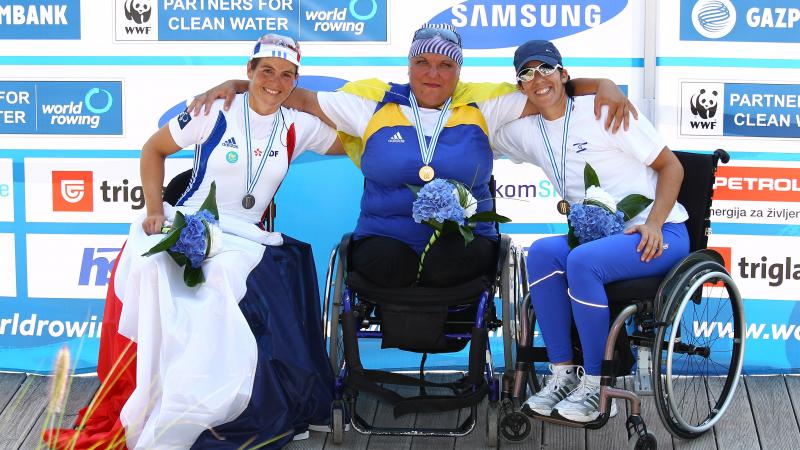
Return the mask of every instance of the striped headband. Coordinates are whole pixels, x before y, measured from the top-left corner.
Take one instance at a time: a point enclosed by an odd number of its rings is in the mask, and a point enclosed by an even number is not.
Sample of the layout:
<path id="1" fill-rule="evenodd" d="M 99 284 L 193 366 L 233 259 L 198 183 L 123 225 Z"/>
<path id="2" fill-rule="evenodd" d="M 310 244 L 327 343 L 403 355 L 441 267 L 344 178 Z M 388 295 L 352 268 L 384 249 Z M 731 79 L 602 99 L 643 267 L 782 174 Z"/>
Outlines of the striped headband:
<path id="1" fill-rule="evenodd" d="M 463 62 L 463 58 L 460 37 L 453 27 L 447 24 L 426 24 L 415 32 L 414 39 L 411 46 L 408 57 L 412 58 L 422 53 L 431 53 L 440 54 L 448 57 L 455 61 L 460 67 Z"/>

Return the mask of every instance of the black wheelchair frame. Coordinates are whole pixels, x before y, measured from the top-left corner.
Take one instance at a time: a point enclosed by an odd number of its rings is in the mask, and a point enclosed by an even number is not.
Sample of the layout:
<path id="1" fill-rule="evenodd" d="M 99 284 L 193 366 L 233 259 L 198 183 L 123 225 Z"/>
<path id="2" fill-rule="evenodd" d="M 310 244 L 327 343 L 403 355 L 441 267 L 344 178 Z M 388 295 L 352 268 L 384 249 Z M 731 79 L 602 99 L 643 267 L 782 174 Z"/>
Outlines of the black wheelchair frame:
<path id="1" fill-rule="evenodd" d="M 502 328 L 506 367 L 512 367 L 516 348 L 517 322 L 515 306 L 521 303 L 522 256 L 507 235 L 501 235 L 495 273 L 452 288 L 435 288 L 417 287 L 400 289 L 399 297 L 416 305 L 447 304 L 449 314 L 456 308 L 463 308 L 465 304 L 474 310 L 474 320 L 460 318 L 447 320 L 446 327 L 457 327 L 459 331 L 445 333 L 448 341 L 470 344 L 469 373 L 457 383 L 432 383 L 424 379 L 425 351 L 411 350 L 423 354 L 418 379 L 401 374 L 363 369 L 357 347 L 357 339 L 384 339 L 382 317 L 374 314 L 371 305 L 386 305 L 393 301 L 392 296 L 361 279 L 356 271 L 348 275 L 347 266 L 351 237 L 347 233 L 330 254 L 325 290 L 322 321 L 324 335 L 328 338 L 329 357 L 336 376 L 334 401 L 332 405 L 332 442 L 342 444 L 346 421 L 361 434 L 413 436 L 464 436 L 474 429 L 477 419 L 477 404 L 484 396 L 488 396 L 487 425 L 487 441 L 492 448 L 498 445 L 498 402 L 500 394 L 499 374 L 494 367 L 487 331 Z M 404 428 L 375 426 L 357 414 L 356 408 L 359 389 L 373 393 L 396 405 L 395 416 L 410 412 L 430 412 L 470 408 L 470 415 L 455 428 L 434 428 L 420 427 Z M 449 388 L 455 396 L 439 396 L 431 402 L 423 395 L 412 398 L 402 398 L 370 387 L 368 382 L 379 380 L 391 384 L 419 386 L 422 393 L 426 387 Z M 499 294 L 501 301 L 501 318 L 496 317 L 495 294 Z M 474 326 L 471 333 L 464 330 L 465 326 Z M 435 406 L 436 400 L 444 400 Z"/>
<path id="2" fill-rule="evenodd" d="M 601 378 L 600 415 L 596 420 L 586 423 L 573 422 L 557 415 L 541 416 L 528 409 L 524 414 L 520 408 L 529 388 L 533 392 L 540 389 L 533 363 L 547 361 L 545 347 L 533 347 L 533 332 L 536 319 L 527 290 L 527 280 L 522 284 L 525 292 L 520 314 L 517 358 L 513 370 L 508 365 L 504 377 L 498 428 L 503 438 L 512 442 L 524 440 L 531 431 L 530 417 L 561 425 L 593 429 L 603 427 L 609 419 L 610 399 L 617 398 L 630 402 L 630 413 L 626 422 L 630 449 L 657 449 L 655 436 L 648 432 L 641 415 L 641 402 L 638 394 L 655 394 L 658 414 L 668 430 L 677 438 L 690 439 L 700 436 L 718 422 L 731 402 L 742 371 L 745 336 L 744 308 L 741 297 L 719 254 L 706 248 L 710 227 L 710 215 L 714 178 L 718 161 L 728 163 L 729 155 L 720 149 L 711 154 L 675 152 L 684 167 L 685 176 L 678 199 L 688 210 L 690 218 L 687 222 L 691 243 L 691 253 L 665 276 L 621 281 L 605 285 L 613 320 L 605 347 Z M 707 314 L 716 303 L 714 314 L 731 313 L 714 319 L 724 322 L 729 317 L 731 325 L 727 336 L 702 341 L 703 336 L 684 326 L 685 316 Z M 615 387 L 616 376 L 628 374 L 630 367 L 620 367 L 615 357 L 620 340 L 638 348 L 633 391 Z M 693 368 L 711 368 L 710 373 L 695 375 L 681 372 L 681 366 L 692 364 L 696 361 L 706 363 Z M 724 348 L 730 360 L 716 361 L 712 360 L 712 343 Z M 705 399 L 687 398 L 688 391 L 705 393 L 713 385 L 717 394 Z M 628 337 L 625 325 L 632 317 L 636 326 L 635 332 Z M 710 380 L 712 375 L 724 375 L 724 380 Z M 677 390 L 683 386 L 686 390 L 681 397 Z M 692 409 L 687 415 L 684 406 Z M 712 297 L 718 291 L 719 298 Z"/>

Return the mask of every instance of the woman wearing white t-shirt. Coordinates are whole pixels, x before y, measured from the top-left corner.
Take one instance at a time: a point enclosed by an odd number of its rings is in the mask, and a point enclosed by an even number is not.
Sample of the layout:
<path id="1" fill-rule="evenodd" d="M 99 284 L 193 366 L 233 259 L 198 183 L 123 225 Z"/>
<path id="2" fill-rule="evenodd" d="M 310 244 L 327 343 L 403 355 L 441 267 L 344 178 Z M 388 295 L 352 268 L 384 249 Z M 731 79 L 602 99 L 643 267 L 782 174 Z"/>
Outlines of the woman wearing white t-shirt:
<path id="1" fill-rule="evenodd" d="M 514 60 L 519 88 L 538 109 L 540 114 L 515 121 L 500 129 L 492 142 L 494 150 L 516 162 L 527 162 L 539 165 L 553 182 L 562 198 L 558 208 L 563 214 L 568 204 L 579 203 L 585 198 L 584 169 L 588 163 L 596 171 L 602 188 L 612 197 L 614 205 L 630 194 L 640 194 L 654 201 L 649 207 L 625 223 L 625 232 L 584 243 L 571 250 L 566 235 L 538 239 L 530 246 L 527 260 L 531 297 L 547 349 L 553 375 L 543 389 L 528 399 L 523 407 L 524 412 L 546 415 L 556 412 L 567 419 L 588 423 L 598 417 L 600 370 L 609 328 L 609 309 L 604 284 L 618 280 L 662 275 L 689 253 L 689 239 L 684 222 L 688 217 L 684 208 L 676 202 L 683 176 L 682 165 L 645 117 L 631 122 L 629 129 L 614 133 L 605 130 L 595 118 L 592 96 L 572 97 L 572 86 L 558 50 L 550 41 L 529 41 L 516 50 Z M 577 327 L 584 354 L 584 368 L 573 365 L 571 326 L 573 319 Z M 612 401 L 610 413 L 613 417 L 618 410 Z"/>
<path id="2" fill-rule="evenodd" d="M 364 174 L 365 184 L 360 213 L 350 250 L 350 267 L 374 283 L 387 287 L 404 287 L 416 284 L 420 257 L 433 232 L 431 227 L 414 221 L 412 217 L 413 194 L 406 185 L 422 185 L 435 177 L 456 180 L 470 187 L 475 198 L 482 200 L 491 197 L 488 186 L 493 164 L 489 143 L 498 127 L 536 111 L 511 84 L 467 83 L 459 81 L 463 59 L 461 37 L 450 24 L 425 24 L 414 33 L 408 55 L 408 84 L 387 83 L 374 79 L 349 82 L 337 92 L 315 92 L 298 88 L 287 100 L 287 105 L 317 116 L 340 132 L 348 155 Z M 427 254 L 420 283 L 430 286 L 448 286 L 461 283 L 492 270 L 496 252 L 497 233 L 492 223 L 483 222 L 476 227 L 474 239 L 467 247 L 459 234 L 446 235 L 436 241 Z M 578 80 L 576 85 L 581 93 L 598 93 L 597 102 L 619 111 L 604 124 L 609 127 L 614 117 L 616 130 L 627 116 L 628 103 L 616 86 L 608 80 Z M 245 87 L 243 80 L 225 83 L 197 99 L 193 105 L 195 114 L 219 97 L 228 98 Z M 491 208 L 491 201 L 478 203 L 478 212 Z"/>
<path id="3" fill-rule="evenodd" d="M 305 435 L 312 424 L 323 425 L 329 422 L 334 383 L 319 326 L 319 306 L 313 262 L 308 245 L 263 229 L 267 208 L 293 161 L 307 149 L 322 153 L 343 153 L 335 132 L 317 117 L 281 106 L 296 84 L 301 57 L 298 43 L 288 37 L 268 33 L 257 41 L 247 64 L 248 90 L 234 99 L 231 108 L 223 111 L 221 101 L 211 107 L 212 114 L 195 118 L 186 110 L 153 134 L 143 147 L 140 161 L 142 183 L 146 200 L 146 214 L 131 225 L 129 237 L 113 269 L 106 305 L 98 366 L 101 387 L 92 403 L 80 413 L 75 430 L 48 430 L 44 440 L 53 449 L 232 449 L 248 447 L 277 448 Z M 162 226 L 179 212 L 192 215 L 200 208 L 215 182 L 220 231 L 221 251 L 211 253 L 199 263 L 206 281 L 193 287 L 184 283 L 183 269 L 165 252 L 142 255 L 162 240 Z M 193 145 L 194 161 L 190 183 L 174 207 L 162 202 L 165 157 Z"/>

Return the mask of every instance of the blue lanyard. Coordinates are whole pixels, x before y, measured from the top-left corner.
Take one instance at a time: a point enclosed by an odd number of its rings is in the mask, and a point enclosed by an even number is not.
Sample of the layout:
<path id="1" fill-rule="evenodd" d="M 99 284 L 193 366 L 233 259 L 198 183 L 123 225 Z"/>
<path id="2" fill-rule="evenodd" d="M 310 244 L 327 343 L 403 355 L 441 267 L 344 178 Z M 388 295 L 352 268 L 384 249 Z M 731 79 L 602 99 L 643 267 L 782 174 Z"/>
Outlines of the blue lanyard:
<path id="1" fill-rule="evenodd" d="M 448 98 L 442 107 L 436 126 L 431 137 L 430 144 L 428 145 L 425 138 L 418 104 L 412 91 L 409 98 L 414 118 L 415 124 L 414 125 L 418 139 L 422 161 L 425 166 L 429 165 L 432 160 L 439 137 L 444 126 L 444 118 L 451 103 L 451 97 Z"/>
<path id="2" fill-rule="evenodd" d="M 562 142 L 561 165 L 559 169 L 552 146 L 548 137 L 543 118 L 541 114 L 538 115 L 538 127 L 553 171 L 557 189 L 563 198 L 566 198 L 566 166 L 567 144 L 567 138 L 569 129 L 569 125 L 573 101 L 571 97 L 568 97 L 566 105 L 562 135 Z"/>
<path id="3" fill-rule="evenodd" d="M 278 114 L 279 110 L 275 112 L 274 124 L 262 157 L 257 168 L 255 176 L 252 173 L 253 158 L 249 114 L 249 98 L 248 93 L 244 93 L 244 124 L 247 154 L 247 169 L 246 188 L 247 194 L 252 194 L 253 191 L 263 171 L 267 158 L 268 152 L 272 149 L 273 143 L 282 120 L 282 114 Z"/>

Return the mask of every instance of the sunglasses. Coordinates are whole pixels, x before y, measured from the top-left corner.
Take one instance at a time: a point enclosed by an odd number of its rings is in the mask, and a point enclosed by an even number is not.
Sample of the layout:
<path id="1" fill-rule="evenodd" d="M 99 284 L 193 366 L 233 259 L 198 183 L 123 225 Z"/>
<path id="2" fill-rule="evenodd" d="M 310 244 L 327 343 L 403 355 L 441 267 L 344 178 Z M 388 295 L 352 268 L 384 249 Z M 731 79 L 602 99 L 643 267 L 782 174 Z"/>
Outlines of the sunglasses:
<path id="1" fill-rule="evenodd" d="M 412 41 L 431 38 L 437 36 L 456 45 L 461 46 L 461 38 L 457 32 L 446 28 L 433 28 L 425 27 L 427 28 L 422 28 L 416 31 L 413 37 Z"/>
<path id="2" fill-rule="evenodd" d="M 543 63 L 536 67 L 525 68 L 518 73 L 516 78 L 519 82 L 526 83 L 531 81 L 534 79 L 536 72 L 537 72 L 543 76 L 546 77 L 553 74 L 556 70 L 563 67 L 559 64 L 555 66 L 545 63 Z"/>
<path id="3" fill-rule="evenodd" d="M 259 40 L 259 44 L 264 45 L 272 45 L 287 48 L 299 54 L 300 54 L 300 48 L 299 44 L 293 39 L 289 37 L 270 34 L 263 36 Z"/>

